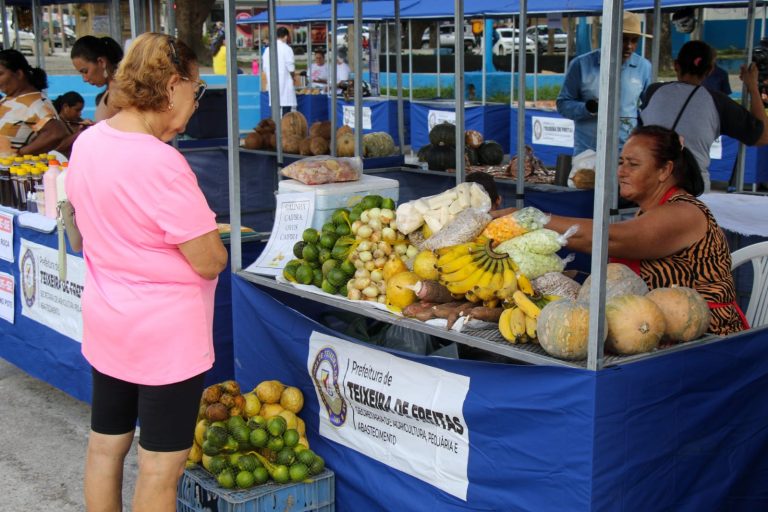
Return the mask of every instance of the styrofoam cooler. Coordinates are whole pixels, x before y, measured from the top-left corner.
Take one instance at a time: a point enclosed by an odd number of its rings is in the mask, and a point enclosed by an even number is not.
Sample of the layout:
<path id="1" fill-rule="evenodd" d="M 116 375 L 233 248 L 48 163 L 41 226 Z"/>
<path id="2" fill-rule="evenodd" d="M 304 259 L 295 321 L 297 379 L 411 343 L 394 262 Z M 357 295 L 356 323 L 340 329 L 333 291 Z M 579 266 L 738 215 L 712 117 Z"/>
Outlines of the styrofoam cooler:
<path id="1" fill-rule="evenodd" d="M 318 185 L 307 185 L 293 179 L 281 180 L 278 185 L 278 193 L 315 192 L 315 210 L 312 225 L 315 229 L 321 229 L 323 224 L 329 220 L 336 208 L 348 208 L 355 204 L 367 195 L 375 194 L 386 198 L 390 198 L 397 202 L 399 195 L 399 181 L 392 179 L 363 174 L 360 180 L 348 182 L 333 183 Z"/>

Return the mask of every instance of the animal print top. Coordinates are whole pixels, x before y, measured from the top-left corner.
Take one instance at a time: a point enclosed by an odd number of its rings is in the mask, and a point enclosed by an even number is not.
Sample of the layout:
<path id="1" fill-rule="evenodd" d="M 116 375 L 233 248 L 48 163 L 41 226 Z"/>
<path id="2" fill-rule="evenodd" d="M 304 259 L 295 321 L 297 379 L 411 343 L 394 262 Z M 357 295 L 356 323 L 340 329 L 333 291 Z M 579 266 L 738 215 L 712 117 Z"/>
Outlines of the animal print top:
<path id="1" fill-rule="evenodd" d="M 704 237 L 689 247 L 667 257 L 651 260 L 642 260 L 640 266 L 640 275 L 651 289 L 675 285 L 693 288 L 700 293 L 710 306 L 711 318 L 709 333 L 724 335 L 739 331 L 745 328 L 735 302 L 736 294 L 731 269 L 731 255 L 723 232 L 704 203 L 689 195 L 679 195 L 668 199 L 668 202 L 684 202 L 692 204 L 701 210 L 707 218 L 707 230 Z"/>

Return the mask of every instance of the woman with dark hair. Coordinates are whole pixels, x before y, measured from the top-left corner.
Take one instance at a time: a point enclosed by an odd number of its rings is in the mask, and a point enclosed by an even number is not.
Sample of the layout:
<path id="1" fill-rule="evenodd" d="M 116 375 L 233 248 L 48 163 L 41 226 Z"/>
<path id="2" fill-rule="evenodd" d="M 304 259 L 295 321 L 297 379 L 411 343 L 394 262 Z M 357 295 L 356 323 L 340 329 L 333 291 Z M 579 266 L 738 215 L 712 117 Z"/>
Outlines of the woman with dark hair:
<path id="1" fill-rule="evenodd" d="M 712 314 L 708 332 L 723 335 L 749 328 L 735 301 L 735 288 L 732 276 L 730 251 L 725 236 L 705 204 L 696 198 L 704 189 L 703 180 L 692 152 L 681 144 L 680 137 L 674 131 L 658 126 L 641 126 L 633 131 L 623 148 L 617 173 L 621 197 L 637 203 L 640 209 L 634 218 L 610 224 L 608 231 L 608 254 L 614 262 L 623 263 L 640 275 L 651 289 L 676 285 L 695 289 L 706 299 Z M 562 233 L 575 224 L 579 228 L 568 241 L 568 249 L 589 253 L 592 249 L 593 220 L 553 216 L 546 227 Z M 509 213 L 513 208 L 492 213 L 499 216 Z"/>
<path id="2" fill-rule="evenodd" d="M 81 75 L 86 83 L 99 87 L 106 86 L 104 95 L 101 100 L 96 106 L 96 112 L 94 117 L 97 122 L 110 117 L 118 111 L 114 106 L 109 104 L 109 92 L 111 83 L 123 56 L 123 51 L 120 45 L 113 39 L 109 37 L 97 37 L 88 35 L 78 39 L 73 45 L 70 56 L 74 67 Z"/>
<path id="3" fill-rule="evenodd" d="M 66 134 L 65 128 L 58 118 L 54 106 L 42 92 L 47 86 L 47 77 L 45 71 L 39 68 L 32 68 L 24 56 L 14 49 L 0 51 L 0 90 L 5 96 L 0 102 L 0 133 L 5 137 L 0 137 L 0 153 L 33 154 L 43 153 L 55 149 Z"/>
<path id="4" fill-rule="evenodd" d="M 176 491 L 193 439 L 196 418 L 205 374 L 214 361 L 212 330 L 214 294 L 219 273 L 225 268 L 228 255 L 219 235 L 215 218 L 186 159 L 168 142 L 184 130 L 205 91 L 194 52 L 182 42 L 165 34 L 145 33 L 134 40 L 113 81 L 111 96 L 118 113 L 84 131 L 75 142 L 66 183 L 67 194 L 75 210 L 75 222 L 82 235 L 82 250 L 86 268 L 82 304 L 83 337 L 82 353 L 92 367 L 93 385 L 91 421 L 84 480 L 86 510 L 122 511 L 122 482 L 124 459 L 132 445 L 137 419 L 141 425 L 138 444 L 138 476 L 131 510 L 167 512 L 176 511 Z"/>
<path id="5" fill-rule="evenodd" d="M 647 125 L 657 125 L 672 129 L 682 136 L 686 147 L 693 153 L 701 170 L 706 192 L 710 189 L 709 167 L 710 161 L 709 155 L 712 144 L 721 133 L 749 145 L 768 145 L 768 121 L 758 89 L 758 71 L 756 65 L 742 66 L 740 76 L 748 88 L 750 96 L 750 110 L 748 111 L 723 93 L 711 90 L 703 86 L 704 79 L 714 70 L 716 52 L 703 41 L 694 40 L 683 45 L 674 64 L 678 81 L 652 84 L 646 91 L 640 113 L 640 123 Z"/>
<path id="6" fill-rule="evenodd" d="M 57 150 L 67 156 L 70 154 L 72 145 L 79 134 L 86 128 L 92 125 L 91 120 L 85 120 L 81 117 L 84 106 L 84 98 L 78 93 L 74 91 L 70 91 L 59 96 L 53 100 L 53 104 L 68 133 L 67 137 L 64 138 L 57 148 Z"/>

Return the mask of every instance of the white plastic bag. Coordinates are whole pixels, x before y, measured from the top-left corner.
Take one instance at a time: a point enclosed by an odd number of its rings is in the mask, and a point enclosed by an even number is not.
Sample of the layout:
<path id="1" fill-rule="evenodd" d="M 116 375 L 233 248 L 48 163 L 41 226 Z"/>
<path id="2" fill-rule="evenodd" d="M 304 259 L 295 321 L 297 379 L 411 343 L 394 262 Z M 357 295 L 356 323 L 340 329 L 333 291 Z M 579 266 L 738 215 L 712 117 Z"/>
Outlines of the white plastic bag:
<path id="1" fill-rule="evenodd" d="M 596 151 L 588 149 L 573 157 L 571 170 L 568 179 L 568 187 L 572 188 L 576 188 L 573 178 L 577 171 L 584 169 L 595 171 L 596 165 Z"/>

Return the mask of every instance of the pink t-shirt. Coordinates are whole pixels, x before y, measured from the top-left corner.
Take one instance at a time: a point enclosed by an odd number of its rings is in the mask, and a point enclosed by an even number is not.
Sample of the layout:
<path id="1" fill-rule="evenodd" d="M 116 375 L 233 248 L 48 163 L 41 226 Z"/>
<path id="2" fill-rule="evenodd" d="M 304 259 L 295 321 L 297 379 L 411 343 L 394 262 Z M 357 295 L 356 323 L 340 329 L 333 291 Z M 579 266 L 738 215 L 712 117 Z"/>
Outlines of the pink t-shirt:
<path id="1" fill-rule="evenodd" d="M 147 134 L 121 132 L 102 121 L 82 133 L 75 142 L 66 182 L 67 195 L 76 210 L 76 222 L 83 235 L 83 253 L 86 266 L 86 276 L 82 299 L 83 321 L 83 354 L 92 366 L 102 373 L 130 382 L 148 385 L 161 385 L 181 381 L 208 370 L 214 362 L 212 335 L 214 293 L 217 280 L 207 280 L 196 274 L 177 246 L 216 229 L 215 215 L 210 209 L 186 160 L 176 149 Z"/>

